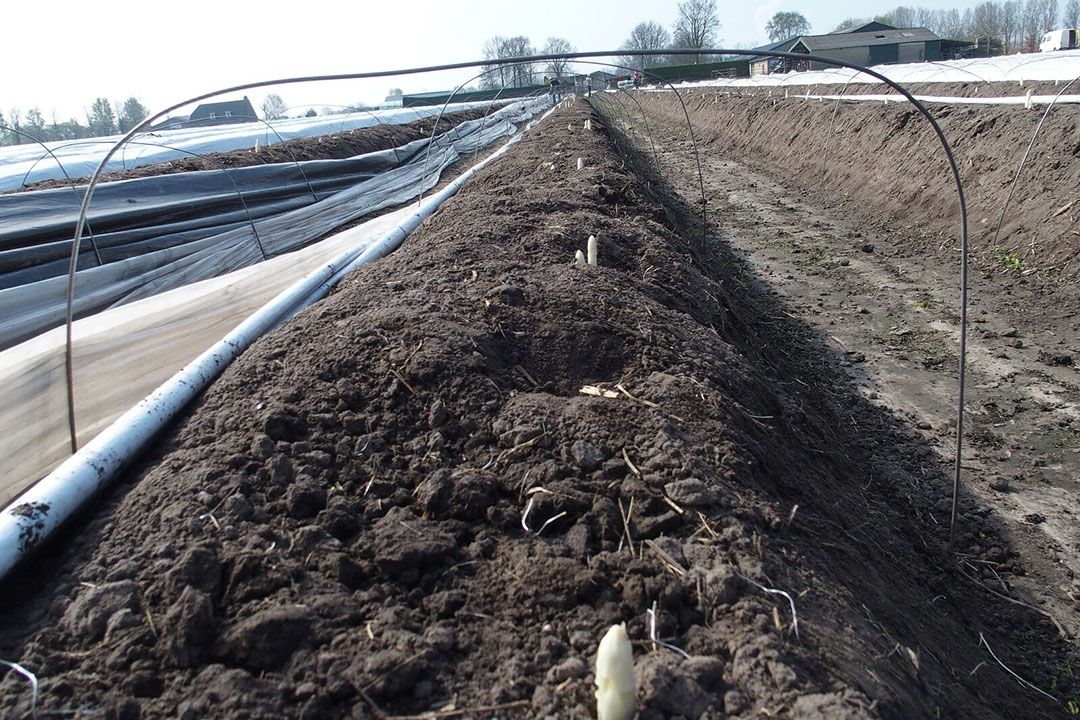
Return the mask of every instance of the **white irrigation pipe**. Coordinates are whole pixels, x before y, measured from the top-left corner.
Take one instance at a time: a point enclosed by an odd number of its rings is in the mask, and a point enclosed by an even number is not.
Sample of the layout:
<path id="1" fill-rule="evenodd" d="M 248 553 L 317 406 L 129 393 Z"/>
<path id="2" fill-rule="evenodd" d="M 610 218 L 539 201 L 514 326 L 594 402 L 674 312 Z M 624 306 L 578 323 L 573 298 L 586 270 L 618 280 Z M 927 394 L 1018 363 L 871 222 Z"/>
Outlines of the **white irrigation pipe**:
<path id="1" fill-rule="evenodd" d="M 199 393 L 254 341 L 305 307 L 325 296 L 334 285 L 355 268 L 385 255 L 398 247 L 404 239 L 481 168 L 502 154 L 523 136 L 520 131 L 503 146 L 417 206 L 417 210 L 399 225 L 370 245 L 342 253 L 285 290 L 253 314 L 216 344 L 180 370 L 39 482 L 21 495 L 0 514 L 0 580 L 92 498 L 109 486 L 119 471 L 131 463 L 154 437 Z"/>

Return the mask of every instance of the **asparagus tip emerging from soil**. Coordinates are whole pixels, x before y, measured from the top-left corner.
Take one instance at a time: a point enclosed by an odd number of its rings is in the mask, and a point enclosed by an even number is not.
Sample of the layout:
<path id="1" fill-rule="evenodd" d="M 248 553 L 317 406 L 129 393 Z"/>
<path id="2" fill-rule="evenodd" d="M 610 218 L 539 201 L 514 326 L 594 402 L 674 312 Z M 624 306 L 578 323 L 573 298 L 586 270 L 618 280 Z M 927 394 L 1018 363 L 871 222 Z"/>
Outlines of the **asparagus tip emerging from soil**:
<path id="1" fill-rule="evenodd" d="M 634 674 L 632 647 L 625 628 L 625 624 L 612 625 L 601 641 L 597 652 L 595 683 L 596 683 L 597 715 L 598 720 L 629 720 L 634 716 L 636 709 L 636 682 Z"/>

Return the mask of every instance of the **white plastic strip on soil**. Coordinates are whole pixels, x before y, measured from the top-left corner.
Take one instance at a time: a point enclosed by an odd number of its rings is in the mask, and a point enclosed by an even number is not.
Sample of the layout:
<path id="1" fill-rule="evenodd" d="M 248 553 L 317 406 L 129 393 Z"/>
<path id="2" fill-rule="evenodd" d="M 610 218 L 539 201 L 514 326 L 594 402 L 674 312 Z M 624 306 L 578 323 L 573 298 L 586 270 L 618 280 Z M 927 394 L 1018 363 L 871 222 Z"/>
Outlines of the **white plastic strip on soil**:
<path id="1" fill-rule="evenodd" d="M 906 87 L 916 83 L 948 83 L 1031 82 L 1051 82 L 1064 83 L 1080 77 L 1080 51 L 1073 50 L 1044 53 L 1024 54 L 984 58 L 874 66 L 873 70 Z M 680 89 L 684 87 L 764 87 L 859 83 L 881 83 L 876 78 L 845 68 L 753 76 L 748 78 L 722 79 L 683 83 L 676 85 Z"/>
<path id="2" fill-rule="evenodd" d="M 530 123 L 503 146 L 418 206 L 411 206 L 340 234 L 307 250 L 320 248 L 319 259 L 305 258 L 304 267 L 311 270 L 295 281 L 298 252 L 200 284 L 117 309 L 124 314 L 109 320 L 100 316 L 78 324 L 82 353 L 103 364 L 96 375 L 97 392 L 104 393 L 156 365 L 156 377 L 181 364 L 160 349 L 180 349 L 190 358 L 193 332 L 211 325 L 219 337 L 235 320 L 235 305 L 242 302 L 246 308 L 259 303 L 251 295 L 271 299 L 118 418 L 68 459 L 0 512 L 0 578 L 114 478 L 178 412 L 258 337 L 325 294 L 350 271 L 390 252 L 481 168 L 502 154 L 535 123 Z M 141 348 L 149 344 L 142 332 L 165 325 L 163 312 L 171 316 L 148 359 Z M 261 286 L 272 281 L 289 286 L 276 293 Z M 44 357 L 58 344 L 42 339 L 40 350 Z M 331 244 L 349 247 L 326 260 Z M 136 356 L 125 369 L 116 363 L 130 353 Z M 89 349 L 87 337 L 95 337 L 97 345 Z M 36 363 L 21 365 L 33 374 Z M 121 400 L 113 398 L 113 405 L 126 406 Z M 216 309 L 217 317 L 202 313 Z M 145 384 L 154 384 L 146 372 Z M 162 301 L 175 293 L 172 303 Z M 132 315 L 139 305 L 144 311 Z"/>
<path id="3" fill-rule="evenodd" d="M 1054 103 L 1055 105 L 1080 103 L 1080 94 L 1057 95 L 1042 95 L 999 97 L 965 97 L 913 95 L 920 102 L 931 104 L 980 105 L 1023 105 L 1029 107 Z M 787 97 L 798 99 L 826 101 L 839 100 L 847 102 L 858 102 L 907 103 L 907 98 L 896 94 L 888 95 L 880 94 L 820 95 L 805 93 L 794 93 Z"/>
<path id="4" fill-rule="evenodd" d="M 301 249 L 220 276 L 186 285 L 98 313 L 73 323 L 73 350 L 78 438 L 80 446 L 100 432 L 125 409 L 143 397 L 178 368 L 225 335 L 243 319 L 280 290 L 349 248 L 363 248 L 400 222 L 415 206 L 409 206 Z M 62 327 L 44 333 L 0 353 L 0 506 L 69 455 L 64 354 L 65 335 Z M 432 166 L 428 183 L 436 183 L 438 167 Z"/>
<path id="5" fill-rule="evenodd" d="M 324 135 L 383 124 L 405 124 L 436 115 L 443 110 L 441 106 L 420 107 L 357 112 L 346 114 L 214 126 L 147 132 L 136 137 L 135 142 L 109 161 L 105 171 L 113 172 L 199 154 L 222 152 L 273 144 L 286 140 Z M 88 177 L 93 174 L 102 157 L 122 136 L 115 136 L 45 143 L 56 159 L 35 142 L 0 148 L 0 192 L 16 189 L 24 184 L 65 177 L 64 170 L 70 178 Z M 476 108 L 489 108 L 492 102 L 454 103 L 445 108 L 447 113 Z M 57 159 L 63 166 L 63 171 L 57 164 Z"/>
<path id="6" fill-rule="evenodd" d="M 301 250 L 215 278 L 209 279 L 109 310 L 73 323 L 73 344 L 78 437 L 80 447 L 174 372 L 206 349 L 280 291 L 350 247 L 365 247 L 411 212 L 411 206 L 366 222 Z M 0 506 L 7 502 L 69 455 L 64 349 L 66 332 L 62 326 L 0 353 L 0 387 L 4 398 L 0 405 L 0 433 L 4 450 L 0 478 Z"/>

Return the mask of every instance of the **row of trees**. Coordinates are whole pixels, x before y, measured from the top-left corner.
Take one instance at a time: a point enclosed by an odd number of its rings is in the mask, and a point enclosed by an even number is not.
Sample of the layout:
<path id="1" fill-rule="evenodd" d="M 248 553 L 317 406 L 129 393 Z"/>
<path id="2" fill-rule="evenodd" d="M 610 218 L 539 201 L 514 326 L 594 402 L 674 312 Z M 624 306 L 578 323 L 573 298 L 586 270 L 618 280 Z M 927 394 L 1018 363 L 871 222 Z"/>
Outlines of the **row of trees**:
<path id="1" fill-rule="evenodd" d="M 656 55 L 628 56 L 619 59 L 620 64 L 639 69 L 663 63 L 669 49 L 691 50 L 714 47 L 719 39 L 717 34 L 721 26 L 715 0 L 682 0 L 677 6 L 677 18 L 670 32 L 656 22 L 644 22 L 635 27 L 622 49 L 647 51 L 657 49 Z M 484 66 L 484 74 L 478 79 L 481 89 L 497 89 L 503 87 L 520 87 L 535 84 L 542 78 L 564 76 L 570 71 L 570 61 L 563 59 L 553 59 L 540 64 L 526 63 L 502 65 L 495 63 Z M 550 37 L 538 52 L 527 36 L 502 37 L 497 35 L 486 42 L 483 49 L 485 60 L 496 60 L 541 54 L 550 55 L 575 52 L 575 48 L 563 38 Z M 700 62 L 704 56 L 687 54 L 672 61 L 681 63 Z"/>
<path id="2" fill-rule="evenodd" d="M 997 48 L 1006 53 L 1036 51 L 1042 35 L 1047 31 L 1061 27 L 1074 28 L 1080 26 L 1080 0 L 1065 0 L 1059 11 L 1058 0 L 1006 0 L 1002 2 L 986 1 L 963 11 L 955 9 L 935 9 L 901 6 L 874 19 L 899 27 L 926 27 L 942 37 L 975 41 L 990 48 Z M 868 22 L 871 18 L 850 18 L 835 29 L 839 30 L 848 29 Z"/>
<path id="3" fill-rule="evenodd" d="M 639 70 L 666 63 L 674 64 L 697 63 L 706 58 L 699 54 L 668 56 L 666 51 L 671 49 L 694 50 L 716 46 L 719 41 L 718 32 L 721 26 L 715 0 L 684 0 L 678 4 L 676 20 L 670 32 L 660 24 L 652 21 L 643 22 L 634 27 L 621 49 L 647 53 L 642 55 L 627 55 L 620 58 L 619 63 Z"/>
<path id="4" fill-rule="evenodd" d="M 537 84 L 539 75 L 559 77 L 568 73 L 570 62 L 564 59 L 556 59 L 545 62 L 539 68 L 535 63 L 501 64 L 495 63 L 483 66 L 483 70 L 478 82 L 481 89 L 497 89 L 505 87 L 521 87 Z M 504 37 L 497 36 L 488 40 L 484 45 L 483 52 L 485 60 L 494 60 L 542 54 L 546 55 L 575 52 L 575 48 L 565 39 L 556 37 L 548 38 L 544 46 L 538 53 L 527 36 Z"/>
<path id="5" fill-rule="evenodd" d="M 98 97 L 87 111 L 87 123 L 83 125 L 73 118 L 61 122 L 54 112 L 50 121 L 46 121 L 39 108 L 32 108 L 24 113 L 18 108 L 10 108 L 6 117 L 0 110 L 0 145 L 12 145 L 32 142 L 36 139 L 44 141 L 72 140 L 127 132 L 148 116 L 148 111 L 136 97 L 130 97 L 121 103 L 112 104 L 107 98 Z"/>

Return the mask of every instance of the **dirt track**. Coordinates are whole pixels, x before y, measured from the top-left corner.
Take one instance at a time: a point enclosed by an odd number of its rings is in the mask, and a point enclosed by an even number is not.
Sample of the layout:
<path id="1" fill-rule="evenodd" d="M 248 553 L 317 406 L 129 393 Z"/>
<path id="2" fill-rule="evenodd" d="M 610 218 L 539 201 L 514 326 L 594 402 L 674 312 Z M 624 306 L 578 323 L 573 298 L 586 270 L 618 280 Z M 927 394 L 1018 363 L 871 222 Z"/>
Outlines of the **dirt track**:
<path id="1" fill-rule="evenodd" d="M 800 157 L 791 149 L 757 153 L 739 147 L 737 162 L 721 149 L 730 140 L 708 116 L 717 112 L 701 102 L 695 115 L 713 213 L 754 267 L 782 292 L 798 315 L 813 323 L 853 358 L 849 372 L 868 394 L 916 424 L 948 460 L 954 446 L 958 323 L 958 255 L 950 236 L 956 213 L 948 211 L 949 196 L 927 192 L 885 216 L 876 212 L 897 189 L 896 177 L 878 169 L 906 165 L 906 172 L 920 178 L 941 176 L 942 153 L 929 153 L 919 163 L 909 149 L 914 132 L 865 147 L 851 137 L 852 128 L 866 122 L 871 128 L 903 121 L 908 111 L 841 107 L 832 143 L 841 170 L 823 189 L 819 172 L 792 176 L 792 165 L 804 170 L 823 161 L 818 148 Z M 1022 260 L 1029 270 L 1011 269 L 985 247 L 990 242 L 980 216 L 996 218 L 1025 142 L 1016 142 L 1032 115 L 1005 108 L 944 115 L 943 124 L 964 170 L 974 228 L 968 399 L 965 466 L 967 478 L 985 502 L 1000 510 L 1027 551 L 1027 561 L 1043 568 L 1031 578 L 1000 576 L 1000 559 L 985 559 L 986 542 L 977 543 L 971 553 L 993 563 L 987 576 L 998 590 L 1017 584 L 1027 599 L 1048 607 L 1075 631 L 1079 537 L 1074 516 L 1080 470 L 1080 383 L 1074 361 L 1080 351 L 1080 332 L 1076 320 L 1074 271 L 1067 265 L 1050 266 L 1047 255 L 1075 257 L 1073 213 L 1058 213 L 1056 223 L 1045 222 L 1048 210 L 1068 204 L 1080 175 L 1080 148 L 1054 138 L 1075 136 L 1080 110 L 1061 107 L 1048 123 L 1042 145 L 1032 157 L 999 242 L 1019 246 L 1026 226 L 1040 228 L 1039 252 L 1034 239 Z M 664 172 L 681 180 L 685 193 L 698 192 L 693 152 L 682 124 L 671 118 L 668 107 L 659 106 L 652 128 L 665 134 Z M 777 128 L 801 111 L 798 102 L 764 111 L 761 120 Z M 801 130 L 801 147 L 813 147 L 807 136 L 823 142 L 825 131 L 809 125 Z M 1012 128 L 995 138 L 982 138 L 980 127 Z M 786 191 L 784 185 L 804 187 L 801 197 Z M 647 137 L 642 124 L 634 131 L 644 143 Z"/>
<path id="2" fill-rule="evenodd" d="M 45 710 L 103 709 L 107 717 L 361 717 L 502 704 L 501 711 L 463 713 L 464 717 L 587 717 L 592 711 L 591 662 L 597 640 L 610 623 L 625 620 L 637 645 L 642 717 L 1039 718 L 1063 711 L 1015 683 L 979 643 L 980 635 L 1015 672 L 1065 698 L 1073 692 L 1063 644 L 1046 618 L 989 593 L 944 549 L 945 527 L 931 518 L 925 500 L 947 492 L 936 449 L 908 424 L 853 388 L 844 368 L 854 362 L 737 258 L 716 224 L 701 238 L 697 212 L 679 195 L 686 178 L 671 171 L 672 187 L 614 150 L 600 118 L 585 132 L 586 105 L 580 101 L 553 116 L 467 186 L 395 254 L 352 278 L 331 298 L 257 344 L 236 363 L 71 539 L 3 588 L 0 655 L 37 672 Z M 963 542 L 988 534 L 1006 560 L 1019 554 L 973 495 L 963 496 Z M 0 685 L 0 707 L 11 716 L 26 706 L 25 683 L 9 672 Z M 590 233 L 600 237 L 600 267 L 580 268 L 570 262 Z M 658 637 L 690 653 L 690 660 L 651 644 L 645 611 L 656 604 Z M 613 397 L 582 395 L 585 384 L 612 391 Z"/>
<path id="3" fill-rule="evenodd" d="M 877 217 L 908 228 L 903 246 L 951 262 L 959 242 L 959 215 L 955 187 L 941 148 L 930 126 L 910 107 L 896 104 L 815 102 L 795 98 L 731 97 L 707 90 L 684 93 L 703 151 L 775 171 L 777 180 L 794 187 L 831 190 L 829 200 L 848 199 L 845 210 L 873 223 Z M 958 106 L 931 106 L 956 154 L 967 197 L 973 261 L 986 270 L 1002 270 L 1012 253 L 1023 276 L 1033 275 L 1043 290 L 1066 284 L 1066 297 L 1080 273 L 1080 202 L 1076 202 L 1080 178 L 1080 106 L 1058 106 L 1052 110 L 1029 156 L 997 241 L 994 235 L 1002 206 L 1021 159 L 1045 108 Z M 640 104 L 659 120 L 685 128 L 683 109 L 666 93 L 640 93 Z M 612 99 L 621 103 L 620 117 L 634 119 L 641 115 L 636 106 L 619 94 Z M 689 139 L 683 128 L 679 139 Z"/>

